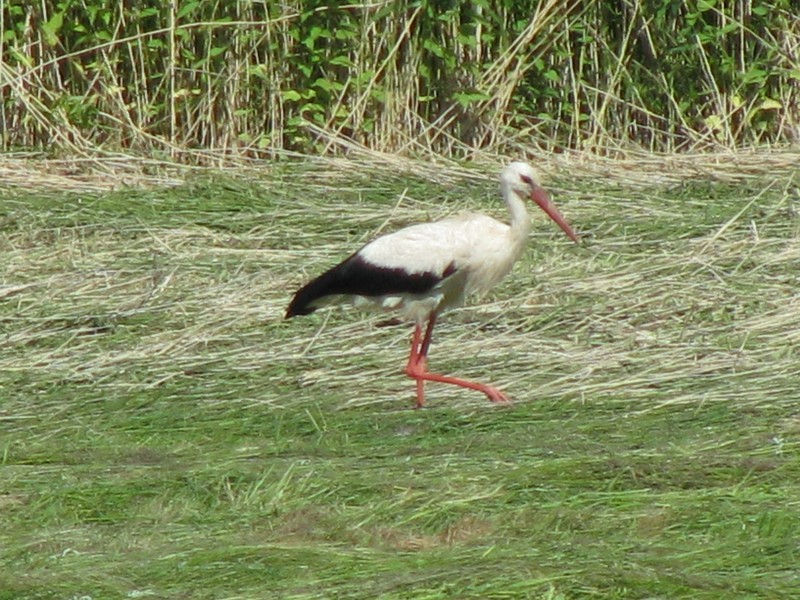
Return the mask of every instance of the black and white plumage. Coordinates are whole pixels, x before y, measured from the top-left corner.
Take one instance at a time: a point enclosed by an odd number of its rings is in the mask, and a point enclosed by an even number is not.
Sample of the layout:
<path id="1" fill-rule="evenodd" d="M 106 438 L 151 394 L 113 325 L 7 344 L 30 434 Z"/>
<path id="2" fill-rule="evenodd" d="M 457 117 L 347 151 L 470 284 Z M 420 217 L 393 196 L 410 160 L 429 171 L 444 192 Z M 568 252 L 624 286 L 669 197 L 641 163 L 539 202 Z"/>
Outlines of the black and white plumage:
<path id="1" fill-rule="evenodd" d="M 346 302 L 399 312 L 402 317 L 416 322 L 411 351 L 405 373 L 417 381 L 417 407 L 424 406 L 424 381 L 434 381 L 453 384 L 483 392 L 492 402 L 508 401 L 504 392 L 487 385 L 429 372 L 427 368 L 427 355 L 436 318 L 442 311 L 461 305 L 468 295 L 488 291 L 508 273 L 523 251 L 532 225 L 523 199 L 532 198 L 576 243 L 579 239 L 538 183 L 533 169 L 525 163 L 513 162 L 501 172 L 501 192 L 510 214 L 510 224 L 505 224 L 483 214 L 467 213 L 428 223 L 417 224 L 377 238 L 297 291 L 286 312 L 286 318 L 309 314 L 328 304 Z M 423 338 L 422 325 L 427 319 L 428 325 Z"/>

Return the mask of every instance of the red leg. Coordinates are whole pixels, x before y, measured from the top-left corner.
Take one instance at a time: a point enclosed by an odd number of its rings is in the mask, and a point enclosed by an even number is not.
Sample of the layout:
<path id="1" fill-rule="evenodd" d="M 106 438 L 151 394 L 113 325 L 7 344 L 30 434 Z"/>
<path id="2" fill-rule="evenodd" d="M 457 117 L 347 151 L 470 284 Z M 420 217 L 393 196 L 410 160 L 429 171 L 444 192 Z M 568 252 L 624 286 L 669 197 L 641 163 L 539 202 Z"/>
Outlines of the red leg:
<path id="1" fill-rule="evenodd" d="M 412 372 L 416 369 L 420 359 L 421 325 L 420 323 L 416 323 L 414 332 L 412 337 L 411 350 L 405 371 L 408 375 L 413 377 Z M 417 397 L 416 408 L 420 408 L 424 406 L 424 379 L 416 378 L 416 387 Z"/>
<path id="2" fill-rule="evenodd" d="M 508 397 L 501 391 L 489 385 L 444 375 L 428 372 L 427 367 L 427 355 L 431 341 L 432 333 L 436 320 L 436 313 L 431 313 L 424 338 L 420 346 L 421 325 L 416 323 L 412 344 L 411 354 L 405 370 L 406 374 L 416 380 L 417 388 L 417 408 L 424 406 L 424 381 L 432 381 L 455 385 L 484 393 L 492 402 L 509 402 Z"/>

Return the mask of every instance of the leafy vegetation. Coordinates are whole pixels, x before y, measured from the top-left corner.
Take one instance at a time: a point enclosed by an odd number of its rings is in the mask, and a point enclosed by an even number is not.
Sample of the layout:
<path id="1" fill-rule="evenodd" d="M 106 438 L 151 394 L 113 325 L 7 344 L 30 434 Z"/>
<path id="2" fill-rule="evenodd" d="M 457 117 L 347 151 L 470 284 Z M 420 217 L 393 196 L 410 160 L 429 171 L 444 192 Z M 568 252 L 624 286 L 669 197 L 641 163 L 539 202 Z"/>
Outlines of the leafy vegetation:
<path id="1" fill-rule="evenodd" d="M 556 201 L 587 241 L 577 248 L 542 218 L 536 221 L 532 244 L 512 276 L 485 300 L 443 318 L 430 357 L 435 367 L 495 382 L 513 395 L 512 407 L 494 407 L 478 394 L 431 385 L 428 409 L 413 411 L 413 387 L 400 371 L 410 342 L 407 326 L 377 327 L 377 319 L 339 310 L 287 322 L 281 318 L 293 288 L 381 230 L 467 208 L 494 211 L 495 174 L 437 167 L 441 183 L 431 183 L 426 163 L 403 175 L 352 163 L 335 167 L 303 162 L 237 177 L 197 174 L 185 185 L 106 192 L 35 190 L 6 192 L 0 207 L 0 479 L 0 598 L 508 598 L 797 597 L 800 419 L 797 402 L 800 314 L 797 273 L 800 247 L 796 174 L 786 169 L 729 183 L 710 180 L 629 185 L 575 173 L 549 182 Z"/>
<path id="2" fill-rule="evenodd" d="M 3 0 L 1 7 L 0 115 L 3 149 L 34 148 L 67 152 L 129 149 L 195 160 L 209 159 L 200 148 L 261 157 L 292 150 L 307 153 L 342 152 L 354 146 L 413 155 L 431 152 L 467 157 L 479 149 L 515 153 L 535 145 L 550 150 L 576 149 L 609 154 L 639 147 L 657 151 L 702 150 L 796 141 L 800 124 L 800 13 L 792 0 L 771 0 L 756 3 L 727 0 L 603 2 L 422 0 L 357 4 L 334 1 L 236 2 L 158 2 L 112 3 L 83 0 Z"/>

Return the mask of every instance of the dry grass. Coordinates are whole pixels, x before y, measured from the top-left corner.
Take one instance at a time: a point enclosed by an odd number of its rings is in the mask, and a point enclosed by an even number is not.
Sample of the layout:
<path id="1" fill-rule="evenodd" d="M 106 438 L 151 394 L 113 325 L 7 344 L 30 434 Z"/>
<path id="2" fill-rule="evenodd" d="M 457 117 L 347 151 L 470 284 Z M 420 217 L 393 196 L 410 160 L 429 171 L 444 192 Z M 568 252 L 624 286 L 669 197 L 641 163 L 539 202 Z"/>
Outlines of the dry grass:
<path id="1" fill-rule="evenodd" d="M 768 156 L 764 163 L 737 170 L 725 164 L 713 179 L 755 178 L 760 186 L 722 206 L 706 207 L 710 199 L 651 188 L 641 191 L 624 185 L 649 177 L 662 184 L 714 164 L 678 164 L 666 173 L 629 170 L 616 189 L 590 193 L 582 187 L 594 170 L 568 181 L 558 178 L 566 169 L 556 162 L 554 184 L 558 200 L 588 240 L 582 248 L 573 248 L 545 227 L 540 227 L 526 266 L 517 269 L 514 281 L 487 301 L 455 314 L 442 325 L 442 356 L 452 356 L 451 344 L 468 363 L 467 374 L 484 374 L 500 361 L 508 370 L 499 380 L 523 398 L 541 395 L 566 399 L 608 397 L 624 402 L 640 400 L 642 405 L 723 400 L 733 394 L 757 403 L 787 394 L 798 328 L 796 284 L 798 190 L 792 177 L 770 182 L 757 175 L 787 159 Z M 94 200 L 67 202 L 68 209 L 51 207 L 52 213 L 8 211 L 6 229 L 21 218 L 31 223 L 4 235 L 5 280 L 0 297 L 16 305 L 8 338 L 13 348 L 30 348 L 4 358 L 6 372 L 26 371 L 31 364 L 43 365 L 54 379 L 101 381 L 113 378 L 123 364 L 147 370 L 151 386 L 213 365 L 255 372 L 264 364 L 291 366 L 312 355 L 320 364 L 345 356 L 354 364 L 343 370 L 324 368 L 300 374 L 304 383 L 356 384 L 395 371 L 407 344 L 405 328 L 378 329 L 351 315 L 322 317 L 317 333 L 307 322 L 280 323 L 291 289 L 374 234 L 468 206 L 464 200 L 421 196 L 407 187 L 385 202 L 361 202 L 379 185 L 355 178 L 343 189 L 341 160 L 318 161 L 294 181 L 283 178 L 284 196 L 269 198 L 266 216 L 228 214 L 223 202 L 210 208 L 210 228 L 192 224 L 192 207 L 167 217 L 180 225 L 82 223 Z M 484 181 L 486 173 L 397 160 L 380 168 L 376 163 L 357 162 L 357 168 L 397 183 L 398 165 L 422 180 L 432 177 L 457 189 L 464 177 Z M 173 323 L 169 327 L 144 328 L 133 345 L 111 349 L 97 341 L 120 324 L 138 320 Z M 45 171 L 37 181 L 42 190 L 52 185 L 79 192 L 121 179 L 65 178 Z M 286 339 L 279 346 L 258 344 L 259 322 Z M 131 202 L 161 211 L 177 202 L 144 196 Z M 381 396 L 354 397 L 349 403 L 395 400 L 394 385 Z M 137 179 L 137 184 L 180 183 L 180 178 Z M 376 366 L 363 371 L 357 365 L 360 356 L 369 356 Z M 260 194 L 260 183 L 243 183 L 247 195 Z M 334 199 L 320 206 L 316 199 L 332 191 L 338 185 Z M 342 353 L 341 338 L 359 340 Z M 351 223 L 343 236 L 334 221 Z M 679 386 L 675 394 L 665 394 L 663 385 Z M 776 361 L 772 354 L 783 345 L 786 349 Z M 699 377 L 717 378 L 715 388 Z M 44 343 L 45 354 L 30 354 Z M 250 168 L 244 178 L 259 177 Z M 561 373 L 568 356 L 569 372 Z M 754 378 L 768 363 L 771 369 Z"/>
<path id="2" fill-rule="evenodd" d="M 732 152 L 687 154 L 657 154 L 632 151 L 620 152 L 613 158 L 598 156 L 594 153 L 572 152 L 556 155 L 533 152 L 521 145 L 518 154 L 507 155 L 490 152 L 474 152 L 470 164 L 440 155 L 428 160 L 375 151 L 343 138 L 329 138 L 347 157 L 328 156 L 311 158 L 288 152 L 280 153 L 281 162 L 265 162 L 237 154 L 214 152 L 186 152 L 185 161 L 161 160 L 134 154 L 93 152 L 85 158 L 53 159 L 38 153 L 9 153 L 0 157 L 0 191 L 68 191 L 89 193 L 134 188 L 150 188 L 186 184 L 198 174 L 208 173 L 208 164 L 217 172 L 254 181 L 268 180 L 272 173 L 286 170 L 280 166 L 300 160 L 306 165 L 299 172 L 311 171 L 321 187 L 339 185 L 354 170 L 364 173 L 379 173 L 382 178 L 393 181 L 408 176 L 433 182 L 452 185 L 464 180 L 494 182 L 496 165 L 512 160 L 525 159 L 536 165 L 546 179 L 605 182 L 610 186 L 648 186 L 678 184 L 688 181 L 742 182 L 755 178 L 764 178 L 776 173 L 791 173 L 800 162 L 800 153 L 793 147 Z M 325 131 L 315 130 L 316 134 L 325 139 Z"/>

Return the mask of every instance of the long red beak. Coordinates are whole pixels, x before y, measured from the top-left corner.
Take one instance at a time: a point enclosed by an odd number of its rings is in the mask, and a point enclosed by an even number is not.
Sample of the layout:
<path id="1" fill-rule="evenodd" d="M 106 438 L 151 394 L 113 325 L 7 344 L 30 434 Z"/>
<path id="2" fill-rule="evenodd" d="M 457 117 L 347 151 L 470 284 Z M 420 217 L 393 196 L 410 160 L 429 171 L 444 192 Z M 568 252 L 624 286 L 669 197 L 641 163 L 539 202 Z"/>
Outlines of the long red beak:
<path id="1" fill-rule="evenodd" d="M 542 188 L 536 187 L 531 193 L 531 199 L 554 221 L 558 224 L 561 228 L 574 242 L 579 243 L 579 239 L 577 235 L 557 209 L 550 199 L 547 193 Z"/>

